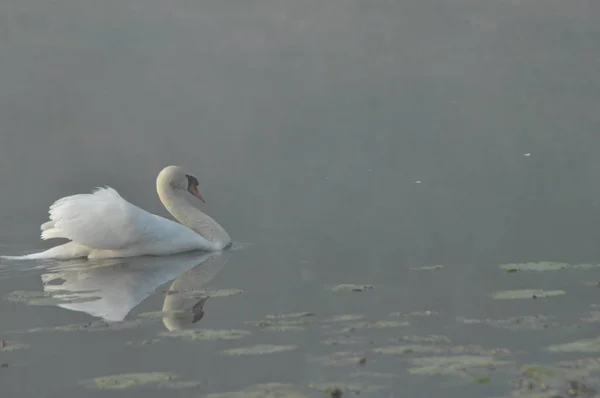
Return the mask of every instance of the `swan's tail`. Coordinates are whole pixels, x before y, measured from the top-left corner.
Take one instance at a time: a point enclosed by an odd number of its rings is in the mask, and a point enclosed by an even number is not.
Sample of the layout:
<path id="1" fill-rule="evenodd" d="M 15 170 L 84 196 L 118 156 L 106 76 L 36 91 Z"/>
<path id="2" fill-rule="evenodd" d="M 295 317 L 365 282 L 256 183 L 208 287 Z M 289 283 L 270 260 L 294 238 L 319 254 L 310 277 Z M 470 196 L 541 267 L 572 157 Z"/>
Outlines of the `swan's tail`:
<path id="1" fill-rule="evenodd" d="M 73 242 L 70 242 L 51 248 L 45 251 L 17 256 L 10 256 L 0 255 L 0 259 L 15 260 L 29 260 L 52 259 L 70 259 L 83 257 L 87 257 L 91 251 L 89 248 Z"/>

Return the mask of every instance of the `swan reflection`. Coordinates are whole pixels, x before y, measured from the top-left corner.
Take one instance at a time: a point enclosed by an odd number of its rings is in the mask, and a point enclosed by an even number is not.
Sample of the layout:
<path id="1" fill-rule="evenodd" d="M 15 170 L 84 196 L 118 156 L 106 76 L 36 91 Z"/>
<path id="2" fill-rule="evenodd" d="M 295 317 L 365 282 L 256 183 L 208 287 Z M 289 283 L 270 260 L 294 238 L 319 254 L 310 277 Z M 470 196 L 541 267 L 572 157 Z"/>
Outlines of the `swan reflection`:
<path id="1" fill-rule="evenodd" d="M 73 311 L 83 312 L 108 322 L 119 322 L 124 320 L 131 310 L 153 293 L 161 285 L 173 280 L 165 295 L 162 311 L 162 320 L 167 330 L 178 330 L 190 327 L 204 316 L 204 305 L 208 297 L 197 297 L 198 289 L 213 279 L 228 261 L 230 252 L 202 253 L 189 253 L 170 256 L 115 259 L 91 261 L 74 261 L 57 265 L 48 272 L 41 275 L 44 291 L 55 299 L 64 301 L 56 306 Z M 196 303 L 187 308 L 185 303 L 193 298 Z"/>

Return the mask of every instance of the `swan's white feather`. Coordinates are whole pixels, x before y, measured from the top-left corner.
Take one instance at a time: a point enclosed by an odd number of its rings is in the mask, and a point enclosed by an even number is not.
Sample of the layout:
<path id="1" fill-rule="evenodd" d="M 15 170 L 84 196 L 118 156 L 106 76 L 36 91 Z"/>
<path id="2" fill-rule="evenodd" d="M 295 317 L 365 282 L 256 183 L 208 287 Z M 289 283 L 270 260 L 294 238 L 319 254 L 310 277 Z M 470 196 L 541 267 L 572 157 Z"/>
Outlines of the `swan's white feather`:
<path id="1" fill-rule="evenodd" d="M 64 257 L 71 258 L 76 254 L 89 257 L 137 256 L 141 254 L 160 255 L 192 250 L 214 250 L 214 244 L 188 228 L 178 223 L 150 213 L 134 205 L 121 197 L 117 191 L 109 187 L 99 188 L 88 194 L 78 194 L 57 199 L 49 208 L 50 220 L 42 225 L 41 239 L 63 238 L 71 240 L 68 244 L 58 246 L 41 253 L 36 253 L 19 257 L 32 259 Z"/>

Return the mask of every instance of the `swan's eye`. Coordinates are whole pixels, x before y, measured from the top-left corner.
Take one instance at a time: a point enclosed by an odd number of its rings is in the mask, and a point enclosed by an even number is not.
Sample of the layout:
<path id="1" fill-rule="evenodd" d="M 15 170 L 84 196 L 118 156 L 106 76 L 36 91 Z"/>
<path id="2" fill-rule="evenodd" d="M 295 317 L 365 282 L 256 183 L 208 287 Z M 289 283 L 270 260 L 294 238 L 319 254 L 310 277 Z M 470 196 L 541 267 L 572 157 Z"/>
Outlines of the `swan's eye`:
<path id="1" fill-rule="evenodd" d="M 186 176 L 188 184 L 187 189 L 189 190 L 195 188 L 197 188 L 199 184 L 198 180 L 193 176 L 189 175 L 186 174 Z"/>
<path id="2" fill-rule="evenodd" d="M 202 196 L 198 190 L 198 180 L 193 176 L 187 175 L 186 173 L 186 177 L 188 182 L 187 191 L 205 203 L 205 201 Z"/>

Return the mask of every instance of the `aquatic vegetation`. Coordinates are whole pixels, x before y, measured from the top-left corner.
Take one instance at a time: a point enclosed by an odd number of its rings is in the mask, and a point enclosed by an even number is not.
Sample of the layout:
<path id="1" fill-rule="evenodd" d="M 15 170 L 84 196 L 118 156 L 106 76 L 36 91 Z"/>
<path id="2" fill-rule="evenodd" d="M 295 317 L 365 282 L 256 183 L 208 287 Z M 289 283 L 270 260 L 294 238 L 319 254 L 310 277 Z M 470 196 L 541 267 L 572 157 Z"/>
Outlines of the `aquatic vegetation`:
<path id="1" fill-rule="evenodd" d="M 367 290 L 371 290 L 374 289 L 374 285 L 367 285 L 347 284 L 341 284 L 337 285 L 328 287 L 328 289 L 334 292 L 348 291 L 357 292 L 363 292 Z"/>
<path id="2" fill-rule="evenodd" d="M 456 345 L 456 346 L 445 344 L 404 344 L 402 345 L 386 346 L 373 349 L 373 352 L 384 354 L 402 355 L 419 354 L 427 353 L 428 354 L 459 354 L 470 353 L 483 354 L 488 352 L 483 347 L 476 345 Z"/>
<path id="3" fill-rule="evenodd" d="M 393 312 L 388 315 L 391 317 L 411 316 L 413 317 L 426 317 L 440 314 L 438 312 L 426 310 L 427 311 L 416 311 L 405 314 L 403 314 L 400 312 Z"/>
<path id="4" fill-rule="evenodd" d="M 561 290 L 553 290 L 531 289 L 523 289 L 519 290 L 513 290 L 501 291 L 490 294 L 492 298 L 501 300 L 518 299 L 535 299 L 551 297 L 560 296 L 566 294 L 566 292 Z"/>
<path id="5" fill-rule="evenodd" d="M 208 394 L 207 398 L 308 398 L 308 395 L 298 391 L 295 385 L 286 383 L 266 383 L 262 384 L 258 384 L 250 386 L 238 391 L 224 392 Z"/>
<path id="6" fill-rule="evenodd" d="M 3 352 L 15 351 L 29 348 L 29 345 L 16 342 L 12 341 L 0 340 L 0 353 Z"/>
<path id="7" fill-rule="evenodd" d="M 580 319 L 584 322 L 591 323 L 595 323 L 600 322 L 600 311 L 591 311 L 589 314 L 584 317 L 583 317 Z"/>
<path id="8" fill-rule="evenodd" d="M 353 335 L 351 336 L 341 336 L 338 338 L 334 338 L 323 340 L 322 343 L 326 345 L 336 346 L 337 345 L 351 345 L 366 344 L 369 342 L 365 337 Z"/>
<path id="9" fill-rule="evenodd" d="M 155 344 L 161 341 L 160 339 L 147 339 L 145 340 L 132 341 L 128 341 L 124 344 L 126 345 L 135 346 L 143 346 L 148 345 Z"/>
<path id="10" fill-rule="evenodd" d="M 485 377 L 478 374 L 482 372 L 486 373 L 497 368 L 509 365 L 510 362 L 498 359 L 490 355 L 453 355 L 451 356 L 434 356 L 413 358 L 411 362 L 413 366 L 408 369 L 409 373 L 415 375 L 446 375 L 472 378 Z"/>
<path id="11" fill-rule="evenodd" d="M 339 322 L 348 322 L 361 320 L 365 317 L 363 315 L 355 314 L 349 314 L 345 315 L 335 315 L 332 317 L 324 320 L 323 322 L 327 323 L 330 322 L 334 323 Z"/>
<path id="12" fill-rule="evenodd" d="M 598 338 L 584 339 L 568 343 L 553 345 L 546 347 L 547 351 L 558 353 L 559 352 L 600 352 L 600 337 L 596 337 Z"/>
<path id="13" fill-rule="evenodd" d="M 516 384 L 516 388 L 512 395 L 521 397 L 532 398 L 579 397 L 584 397 L 589 398 L 597 396 L 596 391 L 583 383 L 589 376 L 600 371 L 600 360 L 597 358 L 585 358 L 572 361 L 564 361 L 551 365 L 530 364 L 524 365 L 520 368 L 521 377 Z M 595 377 L 589 380 L 598 380 Z"/>
<path id="14" fill-rule="evenodd" d="M 311 317 L 315 316 L 315 314 L 311 312 L 297 312 L 299 313 L 279 314 L 269 314 L 265 316 L 265 318 L 270 319 L 283 319 L 296 318 Z"/>
<path id="15" fill-rule="evenodd" d="M 359 352 L 347 351 L 343 351 L 321 356 L 313 357 L 309 357 L 310 361 L 318 363 L 325 366 L 339 366 L 356 365 L 360 365 L 366 363 L 366 358 L 363 353 Z"/>
<path id="16" fill-rule="evenodd" d="M 169 337 L 179 337 L 189 341 L 200 340 L 229 340 L 240 339 L 252 333 L 245 330 L 237 330 L 233 329 L 227 330 L 201 329 L 186 329 L 180 330 L 168 331 L 159 333 L 160 336 Z"/>
<path id="17" fill-rule="evenodd" d="M 411 268 L 409 268 L 409 270 L 416 271 L 434 271 L 439 270 L 444 268 L 444 266 L 442 265 L 434 265 L 432 266 L 426 266 Z"/>
<path id="18" fill-rule="evenodd" d="M 405 327 L 409 325 L 409 322 L 405 321 L 387 321 L 384 320 L 380 321 L 367 321 L 357 322 L 351 323 L 340 329 L 329 330 L 326 334 L 345 334 L 355 332 L 359 330 L 368 329 L 379 329 L 390 328 Z"/>
<path id="19" fill-rule="evenodd" d="M 253 355 L 259 355 L 277 353 L 283 352 L 290 351 L 297 349 L 298 347 L 294 345 L 278 345 L 260 344 L 251 346 L 238 348 L 228 349 L 221 351 L 222 354 L 228 356 Z"/>
<path id="20" fill-rule="evenodd" d="M 327 382 L 325 383 L 310 383 L 309 387 L 318 391 L 331 397 L 342 397 L 345 392 L 351 393 L 353 395 L 359 395 L 366 394 L 379 391 L 385 388 L 380 385 L 365 385 L 357 383 L 333 382 Z"/>
<path id="21" fill-rule="evenodd" d="M 81 303 L 95 301 L 101 299 L 98 297 L 82 297 L 77 293 L 90 293 L 88 292 L 56 291 L 51 294 L 46 292 L 38 291 L 19 291 L 14 291 L 3 296 L 3 299 L 11 303 L 21 303 L 32 306 L 52 306 L 60 304 L 75 303 Z"/>
<path id="22" fill-rule="evenodd" d="M 555 262 L 543 261 L 541 262 L 533 262 L 519 263 L 503 264 L 499 265 L 499 268 L 504 269 L 507 273 L 513 273 L 519 271 L 531 272 L 535 272 L 556 271 L 566 269 L 590 269 L 600 267 L 600 265 L 594 264 L 570 264 L 562 262 Z"/>
<path id="23" fill-rule="evenodd" d="M 58 326 L 40 327 L 8 332 L 11 333 L 29 333 L 52 332 L 70 332 L 87 331 L 91 332 L 112 331 L 135 328 L 142 326 L 145 323 L 140 318 L 135 320 L 128 320 L 120 322 L 108 323 L 102 321 L 98 321 L 75 324 L 70 324 Z"/>
<path id="24" fill-rule="evenodd" d="M 504 320 L 484 319 L 473 319 L 461 317 L 456 318 L 457 322 L 465 324 L 483 324 L 494 327 L 511 330 L 542 330 L 559 326 L 558 322 L 554 321 L 549 318 L 542 315 L 536 315 L 534 316 L 522 316 L 512 317 Z"/>
<path id="25" fill-rule="evenodd" d="M 554 271 L 564 269 L 570 267 L 570 265 L 566 263 L 556 262 L 551 262 L 543 261 L 541 262 L 535 262 L 519 263 L 505 264 L 499 265 L 499 268 L 506 270 L 507 272 L 526 271 L 534 271 L 538 272 L 547 271 Z"/>
<path id="26" fill-rule="evenodd" d="M 405 336 L 400 336 L 393 339 L 393 340 L 398 342 L 402 341 L 416 343 L 439 344 L 452 344 L 451 340 L 447 337 L 442 335 L 428 335 L 424 336 L 410 335 L 403 335 Z"/>
<path id="27" fill-rule="evenodd" d="M 100 377 L 82 381 L 81 384 L 85 387 L 89 389 L 110 390 L 125 389 L 142 386 L 150 386 L 162 388 L 186 388 L 195 387 L 202 384 L 202 382 L 192 381 L 179 381 L 177 376 L 171 373 L 152 372 L 154 373 L 130 373 Z"/>
<path id="28" fill-rule="evenodd" d="M 221 297 L 227 297 L 242 294 L 244 291 L 240 289 L 230 288 L 232 289 L 213 289 L 193 291 L 185 295 L 194 296 L 200 296 L 205 297 L 207 296 L 212 298 Z"/>

